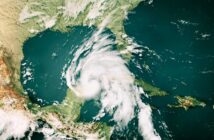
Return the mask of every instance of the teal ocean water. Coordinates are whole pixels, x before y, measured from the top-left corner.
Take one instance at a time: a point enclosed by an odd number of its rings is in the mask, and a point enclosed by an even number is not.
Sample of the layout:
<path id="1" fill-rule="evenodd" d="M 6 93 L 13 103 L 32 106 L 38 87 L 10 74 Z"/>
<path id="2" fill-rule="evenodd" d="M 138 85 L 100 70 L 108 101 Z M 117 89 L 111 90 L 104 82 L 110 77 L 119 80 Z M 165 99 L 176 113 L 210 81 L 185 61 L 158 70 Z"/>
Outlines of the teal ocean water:
<path id="1" fill-rule="evenodd" d="M 41 105 L 49 105 L 55 102 L 60 102 L 65 98 L 66 92 L 68 88 L 65 80 L 64 73 L 71 61 L 73 57 L 72 51 L 76 49 L 75 47 L 81 44 L 90 37 L 94 29 L 87 27 L 76 27 L 71 29 L 72 31 L 68 33 L 55 32 L 50 30 L 47 30 L 26 41 L 23 47 L 24 57 L 22 61 L 21 68 L 21 77 L 22 85 L 29 95 L 29 96 L 32 101 Z"/>
<path id="2" fill-rule="evenodd" d="M 206 1 L 194 0 L 187 1 L 183 0 L 155 0 L 151 5 L 142 3 L 133 11 L 129 15 L 125 23 L 125 30 L 129 36 L 133 37 L 137 43 L 148 48 L 144 50 L 141 55 L 135 54 L 130 65 L 132 70 L 139 79 L 142 79 L 168 92 L 171 95 L 167 97 L 153 97 L 150 102 L 154 105 L 158 107 L 161 113 L 160 117 L 156 114 L 158 119 L 159 118 L 163 119 L 168 127 L 168 129 L 170 136 L 165 135 L 163 131 L 159 130 L 162 134 L 163 139 L 174 139 L 178 140 L 199 139 L 214 139 L 214 110 L 211 108 L 214 103 L 214 35 L 214 20 L 213 1 L 205 0 Z M 203 108 L 193 108 L 187 111 L 180 109 L 170 109 L 166 107 L 167 104 L 175 102 L 172 97 L 177 95 L 184 96 L 192 96 L 207 103 L 207 107 Z M 150 67 L 146 69 L 142 67 L 145 64 Z M 140 68 L 136 69 L 135 65 L 140 65 Z M 155 55 L 150 52 L 155 51 Z"/>
<path id="3" fill-rule="evenodd" d="M 200 140 L 207 140 L 214 139 L 214 111 L 212 107 L 214 103 L 214 42 L 214 24 L 213 22 L 214 12 L 212 8 L 213 2 L 209 0 L 199 1 L 201 0 L 154 0 L 153 4 L 140 3 L 134 10 L 129 13 L 124 25 L 127 35 L 141 46 L 134 49 L 141 53 L 133 53 L 133 57 L 127 66 L 137 79 L 141 79 L 168 92 L 170 96 L 162 97 L 153 97 L 149 98 L 141 97 L 142 101 L 156 108 L 152 113 L 152 118 L 154 127 L 163 140 L 171 139 L 180 140 L 187 140 L 191 139 Z M 92 27 L 87 27 L 80 26 L 72 28 L 70 32 L 64 33 L 47 30 L 26 41 L 23 47 L 24 58 L 21 65 L 21 81 L 24 88 L 33 102 L 44 106 L 60 102 L 64 99 L 68 88 L 66 84 L 65 73 L 75 56 L 74 55 L 81 45 L 90 38 L 96 29 Z M 188 110 L 168 108 L 166 104 L 176 104 L 174 97 L 178 95 L 183 96 L 192 96 L 208 104 L 205 108 L 196 107 Z M 138 132 L 138 119 L 134 118 L 128 125 L 127 129 L 115 131 L 112 135 L 111 139 L 143 139 Z M 91 100 L 86 102 L 81 111 L 81 115 L 79 121 L 86 121 L 84 122 L 94 121 L 93 117 L 98 113 L 100 108 L 97 106 L 97 102 Z M 116 124 L 112 119 L 113 115 L 107 115 L 99 121 L 105 122 L 112 126 Z M 86 57 L 90 49 L 80 54 L 82 58 Z M 35 139 L 43 138 L 41 134 L 35 134 Z M 105 31 L 109 35 L 113 36 L 111 32 Z"/>

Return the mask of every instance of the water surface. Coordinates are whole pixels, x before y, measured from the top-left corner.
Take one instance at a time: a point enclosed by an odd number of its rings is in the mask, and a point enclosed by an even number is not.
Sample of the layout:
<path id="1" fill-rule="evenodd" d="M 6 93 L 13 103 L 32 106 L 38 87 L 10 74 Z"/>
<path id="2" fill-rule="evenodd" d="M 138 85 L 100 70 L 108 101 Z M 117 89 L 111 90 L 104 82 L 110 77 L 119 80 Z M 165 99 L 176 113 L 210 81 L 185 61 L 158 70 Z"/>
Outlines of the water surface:
<path id="1" fill-rule="evenodd" d="M 135 54 L 130 66 L 137 78 L 142 79 L 170 93 L 170 97 L 160 97 L 152 98 L 150 102 L 160 109 L 161 115 L 155 112 L 157 119 L 155 122 L 158 126 L 159 118 L 166 122 L 171 135 L 165 136 L 165 132 L 161 132 L 162 128 L 159 129 L 163 138 L 170 139 L 172 135 L 173 139 L 214 139 L 214 112 L 212 109 L 212 104 L 214 104 L 214 45 L 214 18 L 214 12 L 212 6 L 214 1 L 206 0 L 202 1 L 198 0 L 192 0 L 188 1 L 184 0 L 155 0 L 151 6 L 142 2 L 139 6 L 128 15 L 128 19 L 125 23 L 125 30 L 129 36 L 133 37 L 137 43 L 143 46 L 142 48 L 143 52 L 142 54 Z M 170 109 L 166 107 L 167 104 L 175 102 L 172 97 L 176 95 L 187 96 L 192 96 L 207 103 L 207 108 L 196 108 L 185 111 L 182 109 Z M 137 64 L 141 67 L 136 68 Z"/>
<path id="2" fill-rule="evenodd" d="M 66 94 L 67 88 L 66 81 L 64 76 L 65 72 L 73 57 L 73 53 L 72 52 L 86 40 L 87 40 L 95 29 L 91 27 L 92 28 L 86 27 L 81 27 L 77 27 L 71 28 L 71 31 L 64 33 L 56 31 L 47 30 L 27 40 L 24 44 L 23 48 L 24 58 L 21 64 L 21 80 L 23 87 L 27 92 L 29 96 L 32 101 L 43 105 L 50 104 L 57 102 L 61 102 L 64 98 Z"/>

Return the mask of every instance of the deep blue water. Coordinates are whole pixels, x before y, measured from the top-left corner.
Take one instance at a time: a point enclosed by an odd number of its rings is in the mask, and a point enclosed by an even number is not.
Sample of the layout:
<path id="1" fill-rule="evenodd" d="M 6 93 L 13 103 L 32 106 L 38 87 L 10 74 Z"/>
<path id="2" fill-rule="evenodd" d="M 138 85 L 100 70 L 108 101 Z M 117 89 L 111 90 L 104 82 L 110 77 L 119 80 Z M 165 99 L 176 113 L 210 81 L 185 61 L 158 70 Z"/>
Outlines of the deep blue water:
<path id="1" fill-rule="evenodd" d="M 166 97 L 154 97 L 150 99 L 151 104 L 159 108 L 161 115 L 154 111 L 154 122 L 157 127 L 159 127 L 158 131 L 163 139 L 189 140 L 190 139 L 214 139 L 214 110 L 211 108 L 214 103 L 214 45 L 214 11 L 213 9 L 214 1 L 208 0 L 188 0 L 154 0 L 153 4 L 149 5 L 142 2 L 139 6 L 128 15 L 128 20 L 125 21 L 125 31 L 130 37 L 134 38 L 137 43 L 143 46 L 147 46 L 151 50 L 152 50 L 156 53 L 153 53 L 147 49 L 141 48 L 143 51 L 142 56 L 138 54 L 135 54 L 130 64 L 131 69 L 138 79 L 142 79 L 170 93 L 170 96 Z M 188 95 L 192 96 L 207 103 L 207 108 L 193 108 L 187 111 L 180 109 L 170 109 L 165 106 L 176 101 L 172 97 L 176 95 L 186 96 Z M 161 120 L 165 121 L 168 127 L 169 134 L 160 127 Z M 142 68 L 145 64 L 149 66 L 150 70 L 142 69 L 135 69 L 138 63 Z"/>
<path id="2" fill-rule="evenodd" d="M 131 37 L 139 44 L 143 46 L 147 46 L 149 49 L 143 47 L 137 48 L 143 50 L 142 56 L 138 54 L 133 54 L 134 56 L 129 65 L 129 69 L 135 74 L 136 78 L 141 79 L 170 93 L 168 97 L 153 97 L 147 101 L 159 110 L 153 110 L 153 118 L 155 127 L 163 139 L 187 140 L 192 139 L 201 140 L 207 140 L 214 139 L 214 110 L 211 108 L 214 103 L 214 46 L 213 48 L 214 40 L 213 34 L 214 32 L 214 25 L 213 21 L 214 13 L 212 6 L 214 1 L 208 0 L 154 0 L 153 4 L 149 5 L 143 2 L 128 15 L 128 19 L 124 24 L 126 33 Z M 64 33 L 47 30 L 29 39 L 24 43 L 23 50 L 24 56 L 21 67 L 21 81 L 24 89 L 28 92 L 29 96 L 32 101 L 41 105 L 49 105 L 56 101 L 61 102 L 65 97 L 67 88 L 65 80 L 62 76 L 62 72 L 66 69 L 73 57 L 73 51 L 81 44 L 92 35 L 92 32 L 96 29 L 87 27 L 74 27 L 70 32 Z M 176 95 L 189 95 L 197 98 L 207 103 L 207 107 L 203 108 L 192 108 L 187 111 L 183 109 L 169 109 L 166 104 L 173 104 L 177 101 L 172 97 Z M 135 118 L 130 124 L 128 129 L 121 132 L 115 132 L 110 139 L 131 139 L 135 136 L 138 140 L 143 138 L 137 133 L 137 121 Z M 98 112 L 98 108 L 88 112 L 86 110 L 94 107 L 93 102 L 86 102 L 81 111 L 80 121 L 91 121 L 93 116 Z M 23 77 L 29 67 L 32 76 Z M 149 70 L 143 69 L 145 64 L 149 66 Z M 35 138 L 41 138 L 40 134 L 35 134 Z M 164 121 L 169 129 L 163 128 Z M 101 121 L 109 120 L 110 116 L 108 116 Z M 25 84 L 25 79 L 32 77 Z M 142 69 L 136 67 L 138 63 Z"/>

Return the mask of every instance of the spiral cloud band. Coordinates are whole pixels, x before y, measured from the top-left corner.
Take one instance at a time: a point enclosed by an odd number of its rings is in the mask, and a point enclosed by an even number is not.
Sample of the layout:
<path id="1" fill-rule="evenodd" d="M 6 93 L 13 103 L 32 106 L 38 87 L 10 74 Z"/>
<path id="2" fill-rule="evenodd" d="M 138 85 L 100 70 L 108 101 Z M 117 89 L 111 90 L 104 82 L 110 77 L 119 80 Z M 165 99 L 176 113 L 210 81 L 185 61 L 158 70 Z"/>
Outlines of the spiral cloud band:
<path id="1" fill-rule="evenodd" d="M 66 79 L 68 87 L 73 90 L 76 95 L 87 100 L 95 99 L 100 101 L 101 108 L 95 119 L 98 119 L 102 117 L 107 113 L 111 114 L 114 120 L 120 128 L 126 127 L 131 120 L 135 117 L 135 113 L 136 107 L 138 110 L 138 127 L 139 131 L 146 140 L 157 140 L 161 139 L 153 127 L 152 119 L 151 114 L 151 110 L 150 106 L 143 103 L 140 98 L 140 94 L 144 91 L 134 85 L 134 78 L 132 74 L 127 67 L 125 62 L 120 56 L 118 52 L 113 50 L 112 48 L 115 44 L 110 35 L 101 31 L 95 31 L 91 37 L 80 46 L 78 46 L 70 65 L 66 72 Z"/>

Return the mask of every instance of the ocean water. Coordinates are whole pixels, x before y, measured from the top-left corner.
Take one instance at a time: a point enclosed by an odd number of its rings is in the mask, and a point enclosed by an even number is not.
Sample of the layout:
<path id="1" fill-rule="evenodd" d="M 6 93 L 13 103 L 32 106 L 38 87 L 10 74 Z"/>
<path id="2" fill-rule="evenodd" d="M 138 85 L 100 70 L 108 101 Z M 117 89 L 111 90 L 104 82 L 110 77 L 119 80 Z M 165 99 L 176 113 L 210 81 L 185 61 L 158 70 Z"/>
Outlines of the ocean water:
<path id="1" fill-rule="evenodd" d="M 71 29 L 70 33 L 63 33 L 55 31 L 47 30 L 39 34 L 34 37 L 27 40 L 24 44 L 23 48 L 24 58 L 21 63 L 21 77 L 20 77 L 23 87 L 28 94 L 31 100 L 35 103 L 42 105 L 49 105 L 55 103 L 53 102 L 59 103 L 65 98 L 66 92 L 68 88 L 66 84 L 65 75 L 64 77 L 65 71 L 73 57 L 72 51 L 75 50 L 75 46 L 79 46 L 83 42 L 89 38 L 92 33 L 94 29 L 93 27 L 89 28 L 90 27 L 76 27 Z"/>
<path id="2" fill-rule="evenodd" d="M 214 139 L 214 110 L 211 108 L 214 103 L 214 31 L 214 20 L 213 1 L 207 0 L 203 1 L 197 0 L 191 0 L 187 1 L 183 0 L 155 0 L 151 5 L 142 3 L 134 10 L 129 14 L 127 19 L 124 24 L 126 33 L 144 48 L 137 48 L 143 50 L 143 54 L 135 54 L 130 64 L 131 69 L 138 79 L 142 79 L 153 85 L 158 87 L 168 92 L 170 95 L 166 97 L 152 97 L 150 101 L 152 105 L 156 106 L 162 114 L 156 113 L 157 117 L 155 124 L 158 124 L 160 118 L 165 122 L 168 127 L 168 134 L 160 128 L 159 131 L 163 139 L 175 139 L 179 140 L 198 139 Z M 177 95 L 184 96 L 193 96 L 207 104 L 206 108 L 192 108 L 187 111 L 180 109 L 172 109 L 166 108 L 167 104 L 172 104 L 176 102 L 172 97 Z M 139 68 L 136 69 L 135 65 L 139 65 Z"/>
<path id="3" fill-rule="evenodd" d="M 91 121 L 104 122 L 114 127 L 115 125 L 112 139 L 124 138 L 143 137 L 159 139 L 160 137 L 153 126 L 150 106 L 141 101 L 141 96 L 142 90 L 134 85 L 134 78 L 131 71 L 129 71 L 128 64 L 115 49 L 115 36 L 109 30 L 103 29 L 97 30 L 93 28 L 79 26 L 77 27 L 71 28 L 71 31 L 66 33 L 62 33 L 49 30 L 45 31 L 26 41 L 23 47 L 24 57 L 21 64 L 21 80 L 23 87 L 29 96 L 32 102 L 37 103 L 43 106 L 49 105 L 55 103 L 59 103 L 64 99 L 66 91 L 69 88 L 73 90 L 76 95 L 86 99 L 87 100 L 83 107 L 82 107 L 80 119 L 77 121 L 86 122 Z"/>
<path id="4" fill-rule="evenodd" d="M 94 74 L 101 72 L 106 74 L 112 64 L 116 63 L 119 67 L 115 72 L 119 71 L 118 76 L 130 78 L 132 72 L 137 79 L 141 79 L 168 92 L 170 96 L 146 98 L 142 95 L 140 96 L 143 103 L 148 104 L 154 108 L 151 115 L 154 128 L 163 140 L 167 139 L 184 140 L 194 139 L 199 140 L 214 139 L 214 111 L 212 107 L 214 103 L 214 46 L 214 36 L 213 38 L 214 28 L 213 21 L 214 13 L 211 6 L 213 2 L 208 0 L 201 1 L 199 0 L 154 0 L 152 4 L 147 4 L 143 2 L 128 14 L 128 18 L 124 24 L 125 30 L 128 36 L 141 46 L 135 49 L 141 53 L 133 53 L 133 57 L 129 63 L 124 65 L 122 60 L 118 58 L 116 53 L 110 53 L 109 58 L 105 51 L 99 50 L 100 44 L 104 48 L 110 45 L 114 46 L 111 41 L 105 39 L 111 38 L 114 42 L 114 35 L 109 31 L 103 31 L 110 36 L 102 36 L 96 40 L 91 42 L 95 29 L 94 27 L 86 27 L 80 26 L 72 28 L 70 32 L 64 33 L 55 31 L 47 30 L 27 40 L 24 44 L 23 48 L 24 58 L 21 65 L 21 81 L 24 88 L 33 102 L 44 106 L 52 104 L 55 102 L 61 102 L 64 98 L 68 88 L 66 78 L 66 72 L 71 64 L 71 73 L 74 67 L 75 76 L 68 77 L 79 83 L 79 87 L 74 84 L 71 87 L 78 90 L 81 85 L 81 73 L 86 73 L 86 80 L 88 80 L 87 73 L 92 76 L 90 85 L 99 90 L 96 80 L 105 85 L 105 83 Z M 130 120 L 126 128 L 121 130 L 116 128 L 110 139 L 143 139 L 142 135 L 138 132 L 138 124 L 140 119 L 136 117 Z M 168 108 L 166 104 L 175 104 L 176 100 L 173 97 L 177 95 L 184 96 L 192 96 L 208 104 L 205 108 L 196 107 L 188 110 Z M 102 100 L 95 100 L 91 99 L 84 104 L 81 110 L 81 115 L 79 120 L 84 122 L 95 121 L 94 117 L 99 113 Z M 111 56 L 120 62 L 110 63 L 107 61 L 101 66 L 94 69 L 89 66 L 98 66 L 99 62 L 97 60 L 88 66 L 85 64 L 86 70 L 78 66 L 87 62 L 95 58 L 102 58 L 97 56 L 100 52 L 103 57 L 109 60 Z M 118 123 L 114 120 L 114 114 L 108 113 L 98 121 L 109 123 L 112 127 Z M 133 97 L 129 95 L 123 97 L 127 103 L 136 101 L 136 99 L 128 100 Z M 139 112 L 139 105 L 134 108 L 138 111 L 135 115 Z M 127 70 L 131 71 L 123 73 L 119 70 Z M 107 77 L 107 82 L 111 82 L 111 78 Z M 116 91 L 114 91 L 118 97 L 122 97 Z M 124 86 L 117 87 L 123 91 Z M 85 50 L 84 47 L 93 46 Z M 98 46 L 98 50 L 92 50 Z M 94 57 L 89 54 L 94 53 Z M 109 76 L 113 76 L 110 71 Z M 42 138 L 39 133 L 38 138 Z M 120 98 L 122 103 L 125 101 Z M 37 134 L 34 135 L 36 140 Z M 120 108 L 119 104 L 116 108 Z M 125 79 L 120 81 L 127 81 Z"/>

